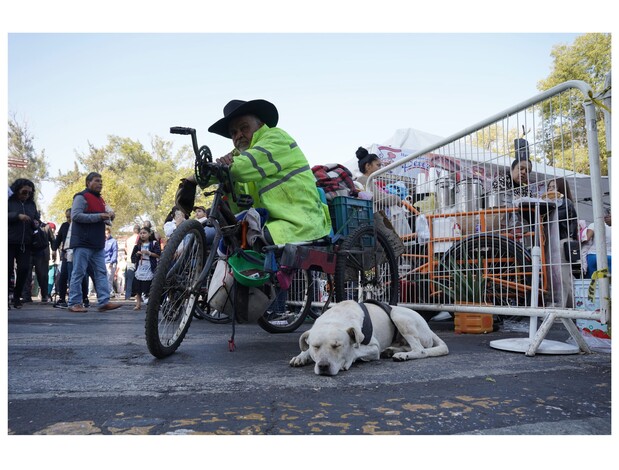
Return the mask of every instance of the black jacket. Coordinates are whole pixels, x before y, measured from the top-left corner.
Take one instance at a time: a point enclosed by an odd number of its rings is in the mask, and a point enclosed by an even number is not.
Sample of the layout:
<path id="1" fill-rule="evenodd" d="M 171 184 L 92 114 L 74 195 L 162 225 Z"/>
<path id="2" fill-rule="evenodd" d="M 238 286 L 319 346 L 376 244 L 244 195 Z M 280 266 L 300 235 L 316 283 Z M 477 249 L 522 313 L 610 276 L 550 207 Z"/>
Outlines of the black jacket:
<path id="1" fill-rule="evenodd" d="M 62 247 L 62 252 L 66 251 L 66 247 L 65 244 L 68 246 L 68 243 L 65 243 L 66 239 L 70 225 L 70 222 L 64 222 L 60 227 L 57 233 L 54 241 L 52 245 L 52 250 L 55 251 Z"/>
<path id="2" fill-rule="evenodd" d="M 560 240 L 568 238 L 574 240 L 578 240 L 578 220 L 576 210 L 571 200 L 564 198 L 563 204 L 557 207 L 557 213 L 559 224 L 559 236 Z"/>
<path id="3" fill-rule="evenodd" d="M 34 227 L 33 220 L 39 220 L 40 216 L 34 200 L 30 199 L 23 202 L 18 199 L 17 194 L 8 198 L 8 244 L 12 244 L 30 246 L 32 243 Z M 19 214 L 26 214 L 31 218 L 31 222 L 24 222 L 19 219 Z"/>

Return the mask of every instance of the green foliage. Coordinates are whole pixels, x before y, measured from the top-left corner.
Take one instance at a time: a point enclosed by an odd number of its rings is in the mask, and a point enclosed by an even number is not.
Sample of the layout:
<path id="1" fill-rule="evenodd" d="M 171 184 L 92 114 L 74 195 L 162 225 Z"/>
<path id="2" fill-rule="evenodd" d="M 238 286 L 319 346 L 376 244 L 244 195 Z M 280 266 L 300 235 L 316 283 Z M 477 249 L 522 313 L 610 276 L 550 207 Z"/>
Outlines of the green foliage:
<path id="1" fill-rule="evenodd" d="M 564 94 L 547 102 L 542 111 L 544 122 L 541 138 L 545 143 L 544 153 L 548 156 L 549 163 L 557 167 L 574 169 L 589 174 L 589 169 L 583 101 L 580 92 Z M 538 89 L 544 91 L 568 80 L 582 80 L 589 84 L 594 92 L 594 98 L 604 92 L 606 75 L 611 71 L 611 34 L 589 33 L 577 37 L 572 45 L 560 44 L 552 48 L 553 69 L 548 77 L 538 82 Z M 607 161 L 609 154 L 606 147 L 605 124 L 602 118 L 602 110 L 598 108 L 598 137 L 600 145 L 600 162 L 602 174 L 608 174 Z M 564 149 L 573 145 L 575 150 L 575 155 L 564 156 Z"/>
<path id="2" fill-rule="evenodd" d="M 71 206 L 74 194 L 85 189 L 85 176 L 91 171 L 102 173 L 103 183 L 102 195 L 108 204 L 115 210 L 116 216 L 114 227 L 118 230 L 136 223 L 140 224 L 145 220 L 150 220 L 155 228 L 161 232 L 165 218 L 173 205 L 175 193 L 181 178 L 190 175 L 193 171 L 193 154 L 189 154 L 189 147 L 183 147 L 176 155 L 172 155 L 172 144 L 157 137 L 152 141 L 152 151 L 147 151 L 140 142 L 117 136 L 109 136 L 107 144 L 100 148 L 90 145 L 86 153 L 76 153 L 74 167 L 64 172 L 60 172 L 53 180 L 59 188 L 49 208 L 51 219 L 64 220 L 64 210 Z"/>
<path id="3" fill-rule="evenodd" d="M 26 168 L 8 168 L 8 185 L 12 184 L 17 178 L 26 178 L 30 180 L 35 184 L 35 188 L 40 189 L 42 181 L 48 178 L 48 163 L 43 149 L 40 153 L 36 152 L 33 142 L 34 138 L 31 136 L 26 123 L 18 123 L 15 117 L 11 117 L 8 122 L 8 159 L 23 160 L 27 162 Z"/>

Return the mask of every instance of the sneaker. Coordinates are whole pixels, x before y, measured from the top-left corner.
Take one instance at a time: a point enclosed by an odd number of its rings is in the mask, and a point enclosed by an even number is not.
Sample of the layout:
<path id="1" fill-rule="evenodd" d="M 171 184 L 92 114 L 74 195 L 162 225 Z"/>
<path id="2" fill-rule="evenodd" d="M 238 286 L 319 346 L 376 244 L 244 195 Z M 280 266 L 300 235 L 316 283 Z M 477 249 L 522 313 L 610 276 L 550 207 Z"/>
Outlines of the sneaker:
<path id="1" fill-rule="evenodd" d="M 90 306 L 90 302 L 88 298 L 86 298 L 85 300 L 84 298 L 83 304 L 85 308 L 88 308 Z"/>
<path id="2" fill-rule="evenodd" d="M 14 300 L 13 303 L 13 307 L 16 309 L 21 309 L 23 306 L 23 302 L 20 300 Z"/>
<path id="3" fill-rule="evenodd" d="M 53 304 L 54 309 L 55 308 L 68 308 L 68 303 L 67 305 L 66 301 L 58 301 Z"/>
<path id="4" fill-rule="evenodd" d="M 82 306 L 78 304 L 77 304 L 69 307 L 68 306 L 68 310 L 72 312 L 79 313 L 87 312 L 88 310 Z"/>

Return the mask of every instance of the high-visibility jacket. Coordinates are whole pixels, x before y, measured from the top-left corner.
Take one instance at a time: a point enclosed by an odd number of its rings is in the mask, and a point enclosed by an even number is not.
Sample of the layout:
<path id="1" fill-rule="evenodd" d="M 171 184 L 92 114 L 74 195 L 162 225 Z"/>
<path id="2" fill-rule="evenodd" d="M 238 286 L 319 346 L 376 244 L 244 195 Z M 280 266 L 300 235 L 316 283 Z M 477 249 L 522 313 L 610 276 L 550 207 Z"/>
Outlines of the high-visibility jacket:
<path id="1" fill-rule="evenodd" d="M 235 150 L 233 162 L 229 169 L 237 194 L 250 194 L 254 200 L 254 207 L 261 207 L 267 209 L 269 214 L 266 225 L 275 244 L 290 242 L 307 241 L 322 238 L 330 233 L 331 223 L 327 206 L 321 202 L 313 173 L 305 156 L 294 140 L 284 131 L 276 127 L 272 128 L 264 125 L 254 133 L 249 149 L 240 153 Z M 237 213 L 239 208 L 232 207 Z"/>

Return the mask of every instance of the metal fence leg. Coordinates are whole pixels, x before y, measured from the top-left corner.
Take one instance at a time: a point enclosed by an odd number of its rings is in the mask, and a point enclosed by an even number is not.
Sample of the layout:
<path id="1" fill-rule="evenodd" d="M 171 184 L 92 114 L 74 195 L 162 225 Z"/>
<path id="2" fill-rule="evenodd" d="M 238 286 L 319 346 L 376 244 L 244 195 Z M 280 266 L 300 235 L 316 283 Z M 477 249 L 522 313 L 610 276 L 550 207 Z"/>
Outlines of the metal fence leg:
<path id="1" fill-rule="evenodd" d="M 560 318 L 563 324 L 577 344 L 583 352 L 589 354 L 592 352 L 588 345 L 582 336 L 576 325 L 572 319 L 568 318 Z"/>

